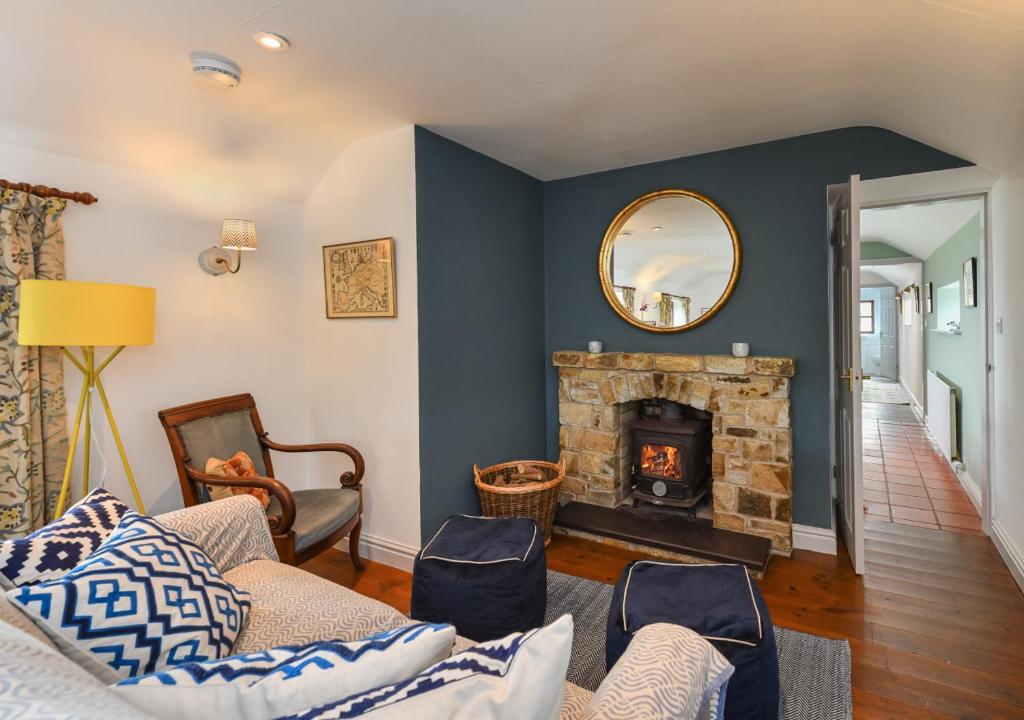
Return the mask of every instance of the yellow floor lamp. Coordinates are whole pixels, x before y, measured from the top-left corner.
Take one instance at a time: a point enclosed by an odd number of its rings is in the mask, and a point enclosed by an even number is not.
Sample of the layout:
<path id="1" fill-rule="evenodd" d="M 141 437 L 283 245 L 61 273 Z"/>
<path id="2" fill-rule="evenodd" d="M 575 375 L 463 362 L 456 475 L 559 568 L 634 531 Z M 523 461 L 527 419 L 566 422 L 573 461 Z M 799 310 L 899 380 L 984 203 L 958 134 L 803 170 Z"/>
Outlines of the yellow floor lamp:
<path id="1" fill-rule="evenodd" d="M 145 512 L 100 375 L 125 346 L 153 344 L 154 338 L 156 289 L 143 287 L 83 282 L 44 280 L 21 280 L 20 288 L 19 344 L 29 346 L 60 346 L 64 355 L 84 375 L 55 517 L 62 516 L 68 497 L 71 472 L 84 414 L 85 434 L 83 454 L 83 495 L 88 493 L 91 437 L 91 392 L 94 387 L 99 395 L 113 437 L 124 466 L 126 476 L 139 511 Z M 97 364 L 95 354 L 96 346 L 111 346 L 115 348 L 103 361 Z M 81 358 L 70 351 L 68 346 L 80 346 Z"/>

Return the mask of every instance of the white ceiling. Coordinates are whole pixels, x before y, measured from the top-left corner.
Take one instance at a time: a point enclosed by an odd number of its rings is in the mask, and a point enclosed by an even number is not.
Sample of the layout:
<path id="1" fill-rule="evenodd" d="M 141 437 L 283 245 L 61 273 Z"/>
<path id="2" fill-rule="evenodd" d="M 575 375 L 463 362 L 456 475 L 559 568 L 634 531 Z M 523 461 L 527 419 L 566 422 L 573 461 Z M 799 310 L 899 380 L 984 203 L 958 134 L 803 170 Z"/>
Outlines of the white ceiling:
<path id="1" fill-rule="evenodd" d="M 4 29 L 0 46 L 0 141 L 157 171 L 176 177 L 238 183 L 273 196 L 302 200 L 342 148 L 358 139 L 409 123 L 421 124 L 541 178 L 549 179 L 851 125 L 878 124 L 1002 172 L 1024 172 L 1024 3 L 1017 0 L 637 0 L 210 0 L 147 1 L 131 0 L 0 0 Z M 190 77 L 187 53 L 198 48 L 226 55 L 242 64 L 243 84 L 228 93 L 201 86 Z M 286 55 L 262 51 L 249 38 L 256 29 L 280 32 L 294 43 Z"/>
<path id="2" fill-rule="evenodd" d="M 875 276 L 900 290 L 912 284 L 921 282 L 922 266 L 920 262 L 885 265 L 862 266 L 861 287 L 877 285 Z"/>
<path id="3" fill-rule="evenodd" d="M 964 199 L 876 208 L 862 210 L 860 217 L 860 236 L 862 242 L 877 241 L 886 243 L 904 252 L 909 256 L 924 260 L 928 259 L 946 240 L 961 228 L 976 214 L 983 210 L 983 201 L 978 198 Z"/>

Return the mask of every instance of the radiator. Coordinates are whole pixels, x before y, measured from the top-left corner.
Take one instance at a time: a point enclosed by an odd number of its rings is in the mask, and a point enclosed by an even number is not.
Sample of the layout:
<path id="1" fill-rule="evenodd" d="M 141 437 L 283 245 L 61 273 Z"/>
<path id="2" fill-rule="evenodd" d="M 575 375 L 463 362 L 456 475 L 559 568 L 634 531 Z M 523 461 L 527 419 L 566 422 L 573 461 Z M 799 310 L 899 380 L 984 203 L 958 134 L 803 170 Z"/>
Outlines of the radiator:
<path id="1" fill-rule="evenodd" d="M 957 454 L 957 416 L 956 399 L 953 387 L 940 375 L 930 369 L 927 373 L 926 386 L 926 400 L 927 406 L 926 423 L 932 435 L 935 439 L 947 460 L 952 463 Z"/>

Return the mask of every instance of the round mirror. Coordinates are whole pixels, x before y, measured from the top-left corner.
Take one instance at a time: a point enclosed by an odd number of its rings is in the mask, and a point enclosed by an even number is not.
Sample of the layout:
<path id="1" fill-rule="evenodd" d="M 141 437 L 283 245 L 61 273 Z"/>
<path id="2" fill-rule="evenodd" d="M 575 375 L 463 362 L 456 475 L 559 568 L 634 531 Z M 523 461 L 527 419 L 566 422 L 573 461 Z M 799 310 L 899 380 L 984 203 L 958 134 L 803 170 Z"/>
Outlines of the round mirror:
<path id="1" fill-rule="evenodd" d="M 696 327 L 711 318 L 726 302 L 734 289 L 740 270 L 741 250 L 738 235 L 730 219 L 714 201 L 694 191 L 672 189 L 650 193 L 632 202 L 617 215 L 606 233 L 600 250 L 599 269 L 603 292 L 614 310 L 631 324 L 655 332 L 676 332 Z"/>

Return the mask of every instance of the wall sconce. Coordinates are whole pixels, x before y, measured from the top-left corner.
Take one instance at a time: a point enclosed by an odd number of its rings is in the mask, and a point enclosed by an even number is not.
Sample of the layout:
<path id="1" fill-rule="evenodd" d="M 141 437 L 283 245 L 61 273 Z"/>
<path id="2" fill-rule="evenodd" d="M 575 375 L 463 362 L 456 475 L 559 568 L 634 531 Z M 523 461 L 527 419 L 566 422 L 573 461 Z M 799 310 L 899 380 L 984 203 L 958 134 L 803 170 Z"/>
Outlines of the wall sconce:
<path id="1" fill-rule="evenodd" d="M 256 251 L 259 247 L 254 222 L 250 220 L 229 218 L 223 221 L 221 236 L 219 246 L 209 248 L 202 251 L 198 257 L 199 266 L 206 272 L 213 275 L 221 275 L 225 273 L 237 273 L 241 267 L 242 251 Z M 235 268 L 231 268 L 231 256 L 227 250 L 235 250 Z"/>

